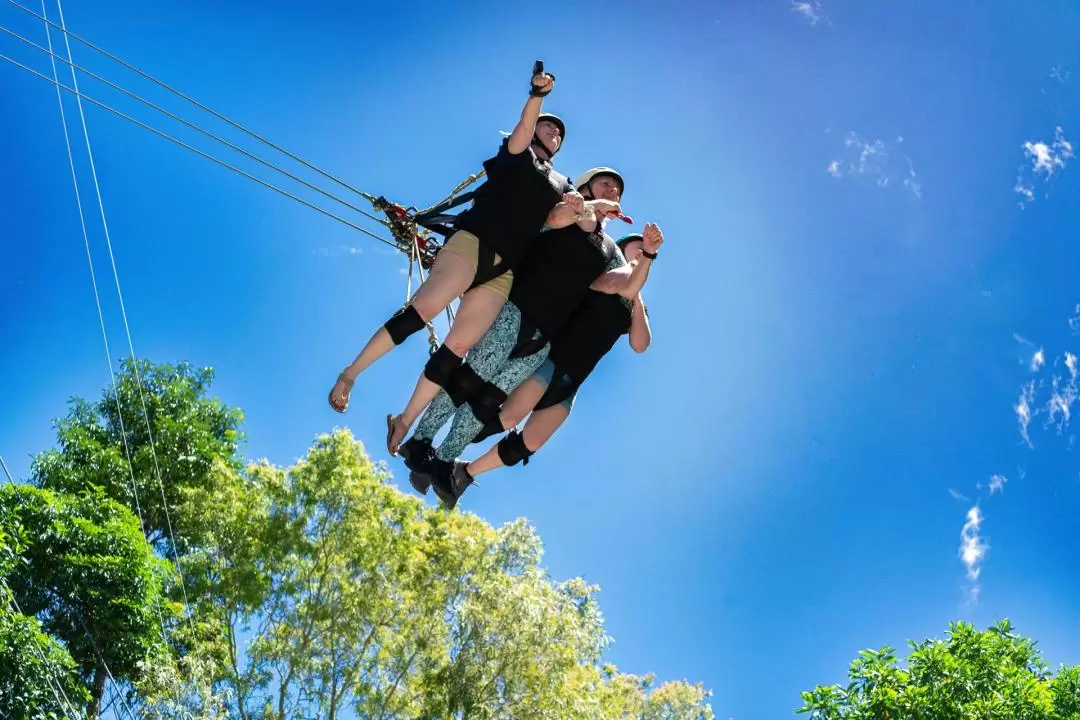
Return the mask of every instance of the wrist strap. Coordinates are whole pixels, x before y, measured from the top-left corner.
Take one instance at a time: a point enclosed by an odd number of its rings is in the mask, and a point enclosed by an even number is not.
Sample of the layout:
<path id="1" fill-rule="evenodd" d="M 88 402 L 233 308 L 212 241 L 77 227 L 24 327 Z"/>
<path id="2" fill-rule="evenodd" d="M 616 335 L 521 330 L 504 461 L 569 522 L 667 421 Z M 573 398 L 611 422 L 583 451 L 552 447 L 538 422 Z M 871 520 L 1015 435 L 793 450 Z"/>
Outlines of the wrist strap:
<path id="1" fill-rule="evenodd" d="M 651 253 L 643 249 L 642 251 L 642 255 L 650 260 L 654 260 L 658 257 L 658 253 Z"/>

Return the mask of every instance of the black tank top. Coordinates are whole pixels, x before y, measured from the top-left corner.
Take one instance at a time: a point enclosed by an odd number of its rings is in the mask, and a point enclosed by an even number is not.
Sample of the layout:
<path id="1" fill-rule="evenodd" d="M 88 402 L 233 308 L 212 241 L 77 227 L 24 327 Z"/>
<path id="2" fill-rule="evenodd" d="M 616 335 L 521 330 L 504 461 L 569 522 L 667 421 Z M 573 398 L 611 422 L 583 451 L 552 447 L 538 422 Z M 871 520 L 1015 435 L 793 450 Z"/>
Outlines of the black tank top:
<path id="1" fill-rule="evenodd" d="M 516 270 L 509 299 L 519 308 L 525 320 L 535 326 L 546 338 L 554 337 L 588 293 L 590 284 L 603 274 L 617 249 L 612 239 L 599 228 L 590 234 L 574 224 L 568 227 L 544 232 L 532 245 L 527 256 Z"/>

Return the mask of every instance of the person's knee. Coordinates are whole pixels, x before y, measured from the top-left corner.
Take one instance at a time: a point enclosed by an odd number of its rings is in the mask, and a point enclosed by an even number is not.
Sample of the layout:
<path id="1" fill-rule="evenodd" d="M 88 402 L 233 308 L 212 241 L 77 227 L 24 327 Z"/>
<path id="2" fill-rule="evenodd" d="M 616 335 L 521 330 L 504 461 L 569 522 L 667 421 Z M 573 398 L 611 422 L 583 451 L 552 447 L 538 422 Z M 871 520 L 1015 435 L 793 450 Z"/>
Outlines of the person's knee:
<path id="1" fill-rule="evenodd" d="M 519 463 L 528 464 L 530 457 L 535 453 L 528 448 L 521 433 L 515 432 L 511 432 L 500 441 L 497 446 L 497 451 L 500 459 L 503 464 L 508 467 L 513 466 Z"/>
<path id="2" fill-rule="evenodd" d="M 467 362 L 461 362 L 451 375 L 449 379 L 443 386 L 454 406 L 459 407 L 482 389 L 486 382 Z"/>
<path id="3" fill-rule="evenodd" d="M 409 337 L 425 327 L 426 322 L 421 312 L 413 303 L 396 312 L 384 325 L 395 345 L 400 345 Z"/>
<path id="4" fill-rule="evenodd" d="M 507 394 L 491 382 L 485 382 L 468 400 L 474 415 L 481 423 L 487 424 L 497 419 L 500 413 L 500 408 L 507 399 Z"/>
<path id="5" fill-rule="evenodd" d="M 463 357 L 455 353 L 443 343 L 433 352 L 424 367 L 424 376 L 433 383 L 445 388 L 450 384 L 455 374 L 463 363 Z"/>
<path id="6" fill-rule="evenodd" d="M 477 339 L 468 337 L 462 332 L 456 332 L 452 329 L 444 341 L 444 345 L 457 355 L 463 357 L 471 350 L 476 343 Z"/>

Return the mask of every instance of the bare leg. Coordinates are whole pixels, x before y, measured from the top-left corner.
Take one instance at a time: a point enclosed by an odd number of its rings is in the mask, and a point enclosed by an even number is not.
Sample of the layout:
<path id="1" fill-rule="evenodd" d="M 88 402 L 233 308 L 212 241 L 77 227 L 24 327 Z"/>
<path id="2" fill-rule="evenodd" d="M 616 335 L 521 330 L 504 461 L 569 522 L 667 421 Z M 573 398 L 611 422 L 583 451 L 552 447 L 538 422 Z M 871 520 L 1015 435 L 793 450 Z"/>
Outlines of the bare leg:
<path id="1" fill-rule="evenodd" d="M 488 330 L 494 322 L 506 300 L 501 294 L 489 288 L 480 286 L 466 292 L 462 299 L 454 322 L 443 344 L 460 358 L 465 356 Z M 394 426 L 388 441 L 388 448 L 391 453 L 396 453 L 397 448 L 417 418 L 436 396 L 441 387 L 430 379 L 422 372 L 403 413 L 392 420 Z"/>
<path id="2" fill-rule="evenodd" d="M 475 269 L 469 258 L 455 252 L 444 252 L 439 254 L 429 276 L 416 292 L 411 304 L 423 320 L 428 321 L 448 306 L 452 300 L 466 290 L 474 277 Z M 380 326 L 356 358 L 342 373 L 330 394 L 331 405 L 340 413 L 347 408 L 351 387 L 347 380 L 355 381 L 356 377 L 395 347 L 394 343 L 385 327 Z"/>
<path id="3" fill-rule="evenodd" d="M 561 403 L 532 413 L 522 432 L 523 439 L 526 447 L 532 452 L 537 452 L 553 435 L 565 421 L 568 417 L 570 412 L 566 406 Z M 496 443 L 482 456 L 468 465 L 467 470 L 473 477 L 505 466 L 499 456 Z M 535 380 L 531 379 L 525 382 L 533 383 Z M 540 385 L 539 380 L 534 383 Z"/>

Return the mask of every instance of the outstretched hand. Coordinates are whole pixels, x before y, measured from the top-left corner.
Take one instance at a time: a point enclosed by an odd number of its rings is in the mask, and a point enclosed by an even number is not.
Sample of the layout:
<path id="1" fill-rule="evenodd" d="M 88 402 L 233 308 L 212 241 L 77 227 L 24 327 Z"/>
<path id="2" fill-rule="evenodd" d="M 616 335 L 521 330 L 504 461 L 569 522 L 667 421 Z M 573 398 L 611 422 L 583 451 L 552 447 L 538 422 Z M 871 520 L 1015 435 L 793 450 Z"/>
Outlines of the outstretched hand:
<path id="1" fill-rule="evenodd" d="M 656 254 L 664 240 L 662 232 L 656 223 L 647 223 L 644 229 L 643 236 L 643 249 L 651 254 Z"/>

